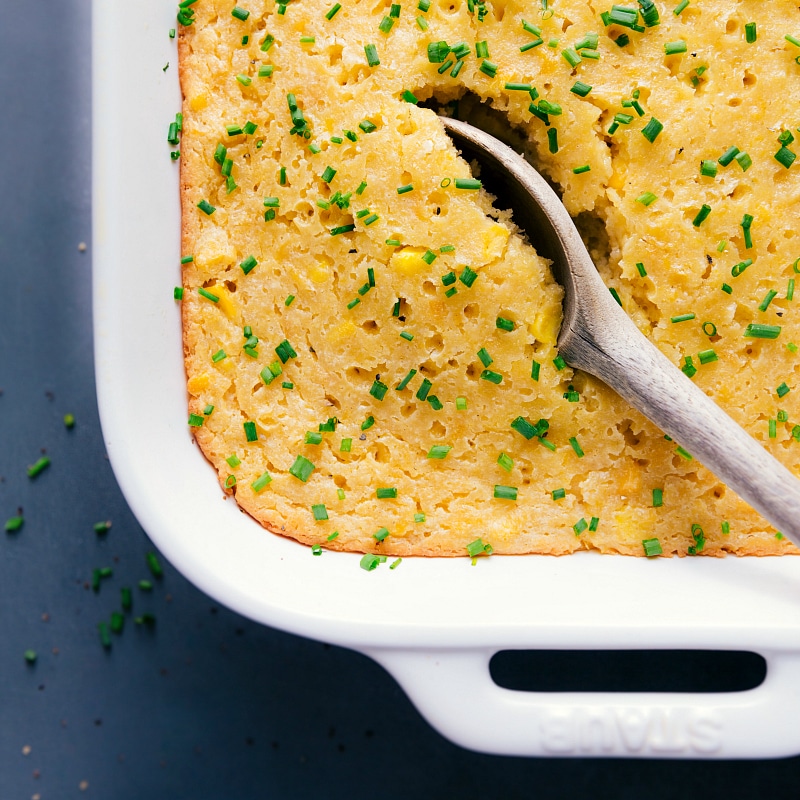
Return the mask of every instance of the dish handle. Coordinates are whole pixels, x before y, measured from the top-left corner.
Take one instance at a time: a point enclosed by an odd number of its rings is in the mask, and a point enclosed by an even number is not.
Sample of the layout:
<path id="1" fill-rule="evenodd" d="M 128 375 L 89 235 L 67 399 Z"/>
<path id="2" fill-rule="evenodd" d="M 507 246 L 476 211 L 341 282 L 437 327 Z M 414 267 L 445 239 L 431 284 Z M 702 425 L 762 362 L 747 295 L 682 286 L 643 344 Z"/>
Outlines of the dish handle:
<path id="1" fill-rule="evenodd" d="M 559 757 L 613 757 L 727 759 L 784 757 L 800 753 L 800 653 L 781 651 L 760 652 L 767 662 L 767 676 L 762 684 L 751 690 L 727 693 L 553 693 L 516 691 L 498 687 L 490 677 L 489 662 L 496 649 L 397 650 L 371 649 L 363 651 L 383 666 L 396 679 L 428 722 L 444 736 L 467 749 L 502 755 Z"/>

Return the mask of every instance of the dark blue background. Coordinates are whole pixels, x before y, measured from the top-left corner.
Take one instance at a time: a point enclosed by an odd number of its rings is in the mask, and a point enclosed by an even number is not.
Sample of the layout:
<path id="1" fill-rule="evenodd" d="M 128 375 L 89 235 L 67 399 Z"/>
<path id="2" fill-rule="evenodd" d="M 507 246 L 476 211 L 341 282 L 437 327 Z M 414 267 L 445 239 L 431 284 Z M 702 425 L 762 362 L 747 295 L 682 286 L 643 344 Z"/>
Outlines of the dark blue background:
<path id="1" fill-rule="evenodd" d="M 148 574 L 144 556 L 152 547 L 124 502 L 104 453 L 95 400 L 91 321 L 91 250 L 79 252 L 79 242 L 90 243 L 90 0 L 0 0 L 0 491 L 0 524 L 24 508 L 25 525 L 18 534 L 0 534 L 0 800 L 81 798 L 211 800 L 222 798 L 534 798 L 797 797 L 800 791 L 800 760 L 726 763 L 585 760 L 567 761 L 489 757 L 461 750 L 430 729 L 388 675 L 364 656 L 259 626 L 217 606 L 169 567 L 150 595 L 135 588 Z M 108 653 L 100 645 L 96 624 L 118 608 L 121 586 L 134 586 L 134 615 L 151 611 L 158 619 L 153 631 L 135 625 L 131 615 Z M 95 594 L 88 586 L 93 568 L 107 566 L 115 572 Z M 53 465 L 33 481 L 25 471 L 45 450 Z M 96 536 L 92 524 L 109 518 L 114 525 L 105 537 Z M 61 420 L 66 412 L 76 415 L 76 428 L 68 431 Z M 33 667 L 22 658 L 28 647 L 39 653 Z"/>

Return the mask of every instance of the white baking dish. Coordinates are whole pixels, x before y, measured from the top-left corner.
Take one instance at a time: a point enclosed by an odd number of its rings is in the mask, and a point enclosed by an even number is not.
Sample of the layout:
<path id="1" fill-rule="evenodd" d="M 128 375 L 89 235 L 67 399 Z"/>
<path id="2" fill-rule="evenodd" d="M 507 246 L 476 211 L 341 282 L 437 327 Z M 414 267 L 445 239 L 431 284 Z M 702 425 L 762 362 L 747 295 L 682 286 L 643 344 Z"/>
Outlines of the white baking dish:
<path id="1" fill-rule="evenodd" d="M 179 280 L 179 218 L 177 166 L 170 161 L 165 132 L 180 107 L 175 44 L 167 36 L 175 21 L 175 3 L 147 0 L 127 4 L 98 0 L 94 5 L 94 324 L 98 398 L 106 446 L 122 490 L 139 521 L 166 557 L 203 591 L 246 616 L 278 628 L 360 650 L 386 666 L 436 729 L 465 747 L 502 754 L 733 758 L 782 756 L 800 752 L 800 558 L 645 560 L 584 554 L 568 557 L 491 557 L 472 568 L 468 559 L 406 559 L 397 570 L 363 571 L 357 555 L 329 553 L 313 558 L 309 549 L 265 532 L 230 501 L 224 502 L 214 474 L 188 433 L 179 311 L 171 293 Z M 768 659 L 768 677 L 757 689 L 733 694 L 536 694 L 501 689 L 489 678 L 488 661 L 494 652 L 509 648 L 607 649 L 684 648 L 754 650 Z"/>

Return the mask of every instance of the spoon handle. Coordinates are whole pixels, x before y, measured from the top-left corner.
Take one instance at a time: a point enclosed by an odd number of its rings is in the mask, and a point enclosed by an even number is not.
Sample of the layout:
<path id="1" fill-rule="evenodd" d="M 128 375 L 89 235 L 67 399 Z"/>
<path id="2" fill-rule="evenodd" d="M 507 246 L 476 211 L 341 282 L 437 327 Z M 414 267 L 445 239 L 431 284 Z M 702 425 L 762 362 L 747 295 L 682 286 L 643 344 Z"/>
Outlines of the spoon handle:
<path id="1" fill-rule="evenodd" d="M 595 310 L 594 323 L 563 338 L 561 351 L 568 363 L 600 378 L 662 430 L 672 437 L 794 543 L 800 545 L 800 481 L 675 366 L 647 339 L 642 335 L 631 320 L 606 292 L 610 304 L 603 298 Z"/>

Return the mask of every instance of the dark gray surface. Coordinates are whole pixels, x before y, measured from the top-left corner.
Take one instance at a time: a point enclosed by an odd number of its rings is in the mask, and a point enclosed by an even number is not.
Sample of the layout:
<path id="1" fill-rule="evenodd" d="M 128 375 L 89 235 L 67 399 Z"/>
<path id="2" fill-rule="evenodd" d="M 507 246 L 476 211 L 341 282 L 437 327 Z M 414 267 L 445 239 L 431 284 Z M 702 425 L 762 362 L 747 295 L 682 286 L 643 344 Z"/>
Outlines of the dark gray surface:
<path id="1" fill-rule="evenodd" d="M 169 567 L 150 596 L 134 588 L 134 615 L 149 611 L 158 618 L 154 631 L 135 626 L 131 614 L 109 653 L 99 643 L 96 624 L 119 607 L 119 589 L 148 576 L 145 555 L 152 547 L 123 501 L 106 458 L 95 405 L 90 309 L 91 251 L 79 253 L 79 242 L 90 242 L 90 0 L 0 1 L 0 172 L 3 188 L 0 203 L 0 524 L 24 507 L 25 525 L 18 534 L 0 534 L 0 800 L 75 798 L 214 800 L 221 798 L 532 798 L 797 797 L 800 784 L 800 761 L 718 763 L 511 759 L 476 755 L 451 745 L 427 726 L 387 674 L 363 656 L 262 627 L 217 606 Z M 53 465 L 34 481 L 24 471 L 45 449 Z M 114 567 L 98 594 L 87 587 L 93 567 Z M 92 524 L 109 518 L 114 526 L 100 539 Z M 26 665 L 22 654 L 30 647 L 39 653 L 35 666 Z M 68 412 L 76 415 L 75 430 L 66 430 L 61 418 Z"/>

